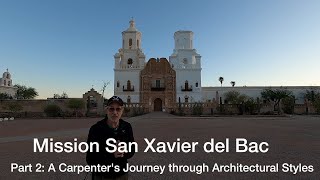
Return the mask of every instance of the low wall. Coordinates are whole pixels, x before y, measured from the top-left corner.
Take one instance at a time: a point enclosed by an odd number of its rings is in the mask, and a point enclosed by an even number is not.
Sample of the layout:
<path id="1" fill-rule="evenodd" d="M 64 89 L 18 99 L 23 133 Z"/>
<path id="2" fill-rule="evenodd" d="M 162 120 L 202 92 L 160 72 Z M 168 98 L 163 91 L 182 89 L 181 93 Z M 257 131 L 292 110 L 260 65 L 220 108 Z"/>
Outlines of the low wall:
<path id="1" fill-rule="evenodd" d="M 172 109 L 169 109 L 169 112 L 176 114 L 195 115 L 199 112 L 196 111 L 202 111 L 201 115 L 226 114 L 274 114 L 278 113 L 274 111 L 274 107 L 272 103 L 264 104 L 259 105 L 251 111 L 244 106 L 242 105 L 224 104 L 220 105 L 216 103 L 180 103 L 182 104 L 177 103 Z M 293 110 L 293 114 L 316 114 L 316 109 L 311 105 L 300 104 L 296 104 Z M 197 108 L 197 107 L 201 107 L 202 108 Z M 282 114 L 283 110 L 281 110 Z"/>
<path id="2" fill-rule="evenodd" d="M 10 116 L 21 117 L 46 117 L 46 114 L 44 113 L 44 109 L 47 105 L 52 104 L 58 105 L 64 113 L 62 115 L 68 117 L 73 116 L 73 109 L 68 108 L 67 106 L 69 99 L 49 99 L 45 100 L 0 100 L 0 117 L 6 117 Z M 220 105 L 215 102 L 206 102 L 204 103 L 176 103 L 170 108 L 163 109 L 165 110 L 163 111 L 174 114 L 187 115 L 203 115 L 226 114 L 244 114 L 242 113 L 251 114 L 244 110 L 244 106 L 238 105 L 226 104 Z M 124 114 L 123 115 L 128 117 L 145 114 L 153 111 L 146 107 L 146 105 L 142 103 L 131 103 L 129 104 L 125 104 Z M 316 109 L 310 104 L 296 104 L 294 107 L 294 114 L 316 114 Z M 275 114 L 273 104 L 269 103 L 270 104 L 263 104 L 258 107 L 260 107 L 251 112 L 253 114 Z M 87 110 L 88 109 L 84 108 L 78 112 L 78 117 L 89 115 L 93 117 L 101 116 L 105 114 L 103 111 L 97 109 L 91 109 L 91 114 L 87 114 Z M 22 106 L 22 110 L 15 113 L 11 112 L 5 108 L 11 103 L 17 103 Z"/>
<path id="3" fill-rule="evenodd" d="M 49 99 L 45 100 L 1 100 L 0 103 L 0 117 L 14 116 L 17 117 L 28 117 L 32 118 L 37 117 L 46 117 L 46 115 L 44 112 L 45 107 L 50 104 L 54 104 L 60 107 L 62 111 L 63 112 L 67 112 L 72 114 L 73 110 L 67 107 L 68 101 L 71 99 Z M 22 109 L 14 113 L 12 112 L 8 109 L 8 105 L 13 103 L 17 103 L 17 104 L 21 105 Z M 85 108 L 81 110 L 80 109 L 79 113 L 80 117 L 85 115 Z"/>

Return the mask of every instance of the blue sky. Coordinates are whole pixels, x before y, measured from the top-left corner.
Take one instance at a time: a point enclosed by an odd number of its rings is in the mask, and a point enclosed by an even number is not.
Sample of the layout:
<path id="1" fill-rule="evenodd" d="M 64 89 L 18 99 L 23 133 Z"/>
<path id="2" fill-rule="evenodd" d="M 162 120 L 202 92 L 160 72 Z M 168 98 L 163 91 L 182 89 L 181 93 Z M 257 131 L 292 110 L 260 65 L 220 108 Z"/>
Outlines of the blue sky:
<path id="1" fill-rule="evenodd" d="M 169 58 L 174 48 L 173 36 L 174 32 L 180 30 L 190 30 L 194 32 L 194 47 L 202 57 L 202 86 L 220 86 L 219 76 L 225 77 L 224 86 L 231 86 L 229 81 L 235 81 L 237 86 L 255 86 L 302 85 L 307 86 L 320 84 L 320 1 L 316 0 L 271 0 L 267 1 L 249 0 L 206 1 L 170 0 L 155 1 L 143 0 L 134 1 L 76 0 L 57 0 L 53 1 L 45 0 L 0 0 L 0 71 L 4 72 L 8 67 L 13 77 L 13 84 L 20 84 L 30 86 L 37 89 L 41 98 L 53 97 L 54 92 L 60 94 L 65 92 L 71 97 L 80 97 L 93 86 L 97 91 L 101 90 L 104 81 L 112 83 L 106 89 L 105 97 L 113 94 L 113 77 L 114 55 L 121 47 L 122 39 L 121 32 L 128 28 L 130 18 L 134 17 L 137 29 L 142 33 L 142 47 L 147 59 L 154 57 L 164 57 Z"/>

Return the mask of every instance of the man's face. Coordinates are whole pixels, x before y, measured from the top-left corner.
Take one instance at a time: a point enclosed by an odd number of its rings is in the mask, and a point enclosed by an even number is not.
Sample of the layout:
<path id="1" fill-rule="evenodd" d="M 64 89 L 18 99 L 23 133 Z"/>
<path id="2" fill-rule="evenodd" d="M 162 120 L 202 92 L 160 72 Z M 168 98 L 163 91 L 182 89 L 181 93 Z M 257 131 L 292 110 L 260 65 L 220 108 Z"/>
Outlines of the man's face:
<path id="1" fill-rule="evenodd" d="M 106 111 L 108 118 L 109 119 L 113 121 L 117 121 L 121 118 L 123 111 L 123 107 L 118 104 L 119 103 L 113 102 L 115 103 L 112 103 L 108 106 L 107 107 Z"/>

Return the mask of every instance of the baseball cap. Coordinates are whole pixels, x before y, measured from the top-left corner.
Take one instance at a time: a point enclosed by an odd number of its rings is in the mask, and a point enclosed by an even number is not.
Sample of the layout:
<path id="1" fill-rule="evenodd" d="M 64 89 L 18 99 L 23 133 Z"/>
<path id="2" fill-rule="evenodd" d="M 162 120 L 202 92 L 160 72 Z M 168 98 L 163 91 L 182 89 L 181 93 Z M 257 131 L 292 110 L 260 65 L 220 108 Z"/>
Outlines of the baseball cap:
<path id="1" fill-rule="evenodd" d="M 120 106 L 123 106 L 124 102 L 123 101 L 120 97 L 116 96 L 112 96 L 112 97 L 108 99 L 107 103 L 107 107 L 108 106 L 114 102 L 118 103 Z"/>

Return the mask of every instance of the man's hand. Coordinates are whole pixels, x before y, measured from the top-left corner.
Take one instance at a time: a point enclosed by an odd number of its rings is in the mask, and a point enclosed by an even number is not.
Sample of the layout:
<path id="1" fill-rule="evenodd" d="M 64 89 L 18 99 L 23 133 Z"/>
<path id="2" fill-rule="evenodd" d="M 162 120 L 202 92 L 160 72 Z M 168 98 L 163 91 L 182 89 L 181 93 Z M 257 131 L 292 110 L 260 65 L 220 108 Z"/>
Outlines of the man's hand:
<path id="1" fill-rule="evenodd" d="M 116 151 L 115 153 L 114 151 L 114 156 L 115 158 L 124 157 L 124 153 L 122 152 L 120 152 Z M 117 142 L 117 147 L 120 142 L 119 139 Z"/>
<path id="2" fill-rule="evenodd" d="M 123 153 L 116 151 L 115 153 L 114 151 L 114 156 L 115 158 L 124 157 L 124 153 Z"/>

